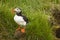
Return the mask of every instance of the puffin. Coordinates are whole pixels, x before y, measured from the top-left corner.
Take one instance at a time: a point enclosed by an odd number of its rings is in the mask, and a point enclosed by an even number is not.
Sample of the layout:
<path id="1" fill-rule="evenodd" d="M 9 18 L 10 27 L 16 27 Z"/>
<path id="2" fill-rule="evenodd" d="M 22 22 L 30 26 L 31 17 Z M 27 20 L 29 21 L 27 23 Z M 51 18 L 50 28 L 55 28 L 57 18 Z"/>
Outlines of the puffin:
<path id="1" fill-rule="evenodd" d="M 27 17 L 22 14 L 22 10 L 19 8 L 14 8 L 13 11 L 15 15 L 14 16 L 14 21 L 19 25 L 17 29 L 15 30 L 17 31 L 21 31 L 19 32 L 25 33 L 26 31 L 26 26 L 28 22 L 29 22 Z"/>

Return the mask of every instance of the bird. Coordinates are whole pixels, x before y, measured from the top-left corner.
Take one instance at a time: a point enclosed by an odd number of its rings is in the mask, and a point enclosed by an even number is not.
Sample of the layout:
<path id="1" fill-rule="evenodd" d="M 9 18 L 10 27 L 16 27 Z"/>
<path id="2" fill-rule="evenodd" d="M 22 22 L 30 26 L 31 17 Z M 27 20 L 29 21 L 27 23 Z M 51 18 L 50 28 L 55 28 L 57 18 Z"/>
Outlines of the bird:
<path id="1" fill-rule="evenodd" d="M 16 8 L 12 9 L 12 10 L 15 15 L 14 16 L 14 21 L 19 25 L 17 29 L 15 30 L 18 31 L 20 30 L 23 34 L 24 33 L 26 32 L 26 26 L 29 22 L 27 17 L 23 15 L 22 10 L 19 8 Z"/>

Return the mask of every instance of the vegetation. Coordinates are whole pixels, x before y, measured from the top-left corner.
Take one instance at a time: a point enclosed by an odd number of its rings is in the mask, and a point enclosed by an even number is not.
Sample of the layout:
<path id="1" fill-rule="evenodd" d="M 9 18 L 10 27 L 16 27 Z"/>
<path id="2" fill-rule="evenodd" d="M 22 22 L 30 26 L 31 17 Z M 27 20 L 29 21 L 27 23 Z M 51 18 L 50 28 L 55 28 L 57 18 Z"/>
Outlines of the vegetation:
<path id="1" fill-rule="evenodd" d="M 53 4 L 57 4 L 60 2 L 57 0 L 0 0 L 0 40 L 14 40 L 14 35 L 15 29 L 19 26 L 14 22 L 13 18 L 14 16 L 15 15 L 11 13 L 11 9 L 14 9 L 12 8 L 18 7 L 22 9 L 23 13 L 23 14 L 27 16 L 30 22 L 29 23 L 26 28 L 27 31 L 27 35 L 26 36 L 27 40 L 53 40 L 53 36 L 51 32 L 52 32 L 51 29 L 51 27 L 49 23 L 48 22 L 48 16 L 50 15 L 46 15 L 50 13 L 49 10 L 52 4 L 55 3 Z"/>

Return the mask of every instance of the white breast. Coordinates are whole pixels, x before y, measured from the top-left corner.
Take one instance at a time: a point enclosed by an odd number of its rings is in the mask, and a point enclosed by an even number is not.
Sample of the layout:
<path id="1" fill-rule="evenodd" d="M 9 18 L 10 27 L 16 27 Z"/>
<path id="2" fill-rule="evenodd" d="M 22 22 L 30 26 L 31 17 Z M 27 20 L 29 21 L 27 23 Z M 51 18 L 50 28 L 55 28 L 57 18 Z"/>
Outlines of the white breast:
<path id="1" fill-rule="evenodd" d="M 15 15 L 14 17 L 14 21 L 19 25 L 21 25 L 26 26 L 26 22 L 24 21 L 23 17 Z"/>

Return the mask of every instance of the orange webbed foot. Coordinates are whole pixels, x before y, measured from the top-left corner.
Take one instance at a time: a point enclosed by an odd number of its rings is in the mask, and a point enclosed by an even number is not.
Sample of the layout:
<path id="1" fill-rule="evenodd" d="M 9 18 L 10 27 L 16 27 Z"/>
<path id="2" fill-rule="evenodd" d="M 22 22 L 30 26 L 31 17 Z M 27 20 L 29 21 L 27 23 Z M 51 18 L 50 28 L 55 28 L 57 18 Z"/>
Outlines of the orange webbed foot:
<path id="1" fill-rule="evenodd" d="M 23 33 L 25 33 L 25 28 L 22 28 L 21 31 Z"/>
<path id="2" fill-rule="evenodd" d="M 18 31 L 22 28 L 19 27 L 15 30 Z"/>

